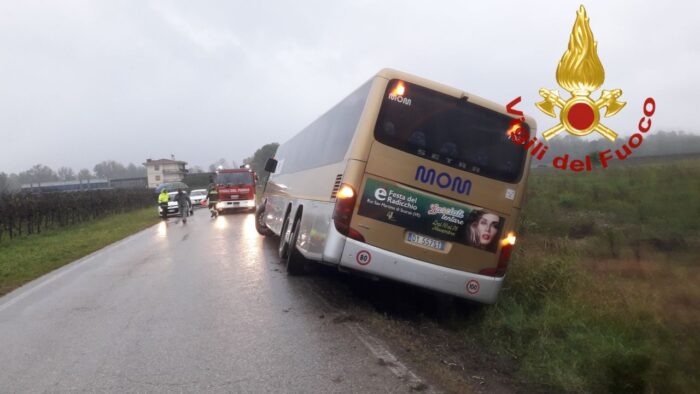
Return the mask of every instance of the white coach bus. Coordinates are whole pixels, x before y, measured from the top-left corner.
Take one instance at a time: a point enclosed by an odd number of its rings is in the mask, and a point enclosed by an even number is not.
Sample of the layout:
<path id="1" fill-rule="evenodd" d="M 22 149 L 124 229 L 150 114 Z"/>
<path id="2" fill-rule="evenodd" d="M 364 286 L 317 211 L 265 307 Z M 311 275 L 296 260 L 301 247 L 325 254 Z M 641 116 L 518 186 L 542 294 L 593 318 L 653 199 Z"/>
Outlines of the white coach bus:
<path id="1" fill-rule="evenodd" d="M 395 70 L 384 69 L 315 121 L 279 147 L 274 159 L 268 160 L 266 169 L 271 172 L 256 217 L 256 227 L 262 235 L 279 235 L 279 253 L 290 274 L 302 273 L 306 259 L 486 303 L 494 303 L 501 287 L 515 238 L 515 228 L 523 199 L 531 159 L 522 147 L 508 140 L 511 118 L 504 107 L 463 91 Z M 527 117 L 523 127 L 534 135 L 535 121 Z"/>

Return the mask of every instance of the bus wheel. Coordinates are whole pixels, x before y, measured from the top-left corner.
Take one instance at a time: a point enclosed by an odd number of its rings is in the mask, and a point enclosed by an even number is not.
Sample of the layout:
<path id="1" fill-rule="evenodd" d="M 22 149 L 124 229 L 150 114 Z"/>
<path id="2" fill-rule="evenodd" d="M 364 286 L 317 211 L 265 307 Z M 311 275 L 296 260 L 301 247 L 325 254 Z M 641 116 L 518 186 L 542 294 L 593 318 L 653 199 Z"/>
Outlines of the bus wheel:
<path id="1" fill-rule="evenodd" d="M 255 223 L 256 229 L 259 234 L 264 236 L 268 236 L 272 234 L 271 230 L 264 224 L 265 212 L 264 205 L 257 209 L 255 219 Z"/>
<path id="2" fill-rule="evenodd" d="M 296 249 L 296 243 L 299 233 L 301 222 L 300 217 L 294 221 L 294 224 L 289 239 L 288 250 L 286 260 L 286 270 L 289 275 L 299 275 L 304 273 L 305 259 L 301 253 Z"/>
<path id="3" fill-rule="evenodd" d="M 289 245 L 288 241 L 289 237 L 288 233 L 289 221 L 290 219 L 288 214 L 284 220 L 280 234 L 280 241 L 278 249 L 278 254 L 281 259 L 286 259 L 288 253 Z"/>

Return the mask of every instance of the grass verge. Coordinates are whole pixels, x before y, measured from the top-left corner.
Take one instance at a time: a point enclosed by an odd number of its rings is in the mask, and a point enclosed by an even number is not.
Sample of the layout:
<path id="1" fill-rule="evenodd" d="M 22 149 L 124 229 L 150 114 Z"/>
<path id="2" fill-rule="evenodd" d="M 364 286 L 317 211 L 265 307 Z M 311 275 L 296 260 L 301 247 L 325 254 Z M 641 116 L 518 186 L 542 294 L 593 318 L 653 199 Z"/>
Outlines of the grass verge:
<path id="1" fill-rule="evenodd" d="M 93 222 L 77 225 L 62 229 L 53 230 L 34 235 L 0 243 L 0 295 L 3 295 L 32 280 L 75 260 L 80 258 L 152 225 L 160 221 L 153 208 L 146 208 L 126 213 L 113 215 Z"/>

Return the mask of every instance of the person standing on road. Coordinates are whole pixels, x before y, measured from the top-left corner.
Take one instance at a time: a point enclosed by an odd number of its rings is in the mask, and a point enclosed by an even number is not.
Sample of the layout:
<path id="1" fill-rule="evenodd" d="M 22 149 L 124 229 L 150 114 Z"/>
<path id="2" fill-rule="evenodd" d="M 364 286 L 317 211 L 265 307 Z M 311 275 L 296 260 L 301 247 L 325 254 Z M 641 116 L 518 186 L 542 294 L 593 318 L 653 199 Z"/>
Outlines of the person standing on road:
<path id="1" fill-rule="evenodd" d="M 169 196 L 166 189 L 164 187 L 158 197 L 158 202 L 161 209 L 161 215 L 163 218 L 167 218 Z"/>
<path id="2" fill-rule="evenodd" d="M 216 209 L 216 205 L 218 202 L 218 191 L 214 182 L 214 178 L 210 176 L 210 182 L 207 193 L 208 205 L 211 214 L 211 218 L 214 218 L 218 216 L 218 210 Z"/>
<path id="3" fill-rule="evenodd" d="M 189 198 L 187 194 L 181 190 L 183 189 L 178 189 L 178 193 L 175 197 L 175 201 L 178 203 L 178 207 L 183 223 L 186 223 L 187 219 L 186 218 L 189 212 Z"/>

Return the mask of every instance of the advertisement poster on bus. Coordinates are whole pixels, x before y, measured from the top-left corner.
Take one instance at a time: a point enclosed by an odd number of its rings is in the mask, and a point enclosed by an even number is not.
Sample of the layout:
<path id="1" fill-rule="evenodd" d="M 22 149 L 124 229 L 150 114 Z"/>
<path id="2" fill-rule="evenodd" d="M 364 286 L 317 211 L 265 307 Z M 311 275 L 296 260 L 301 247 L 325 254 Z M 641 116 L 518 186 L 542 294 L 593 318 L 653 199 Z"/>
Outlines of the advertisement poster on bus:
<path id="1" fill-rule="evenodd" d="M 373 179 L 367 179 L 358 213 L 363 216 L 369 217 L 383 222 L 393 224 L 424 235 L 442 240 L 464 244 L 491 252 L 495 252 L 498 246 L 502 227 L 505 222 L 504 218 L 490 211 L 430 195 L 385 182 Z"/>

